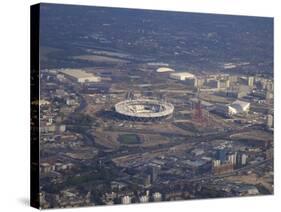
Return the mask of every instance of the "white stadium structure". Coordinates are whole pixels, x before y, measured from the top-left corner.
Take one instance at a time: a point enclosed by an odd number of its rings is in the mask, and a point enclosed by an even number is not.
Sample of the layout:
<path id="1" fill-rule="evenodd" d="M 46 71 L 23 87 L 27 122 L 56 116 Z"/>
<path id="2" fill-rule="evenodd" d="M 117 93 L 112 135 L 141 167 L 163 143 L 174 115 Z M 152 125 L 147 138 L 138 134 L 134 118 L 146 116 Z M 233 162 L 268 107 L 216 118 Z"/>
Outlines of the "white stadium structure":
<path id="1" fill-rule="evenodd" d="M 115 111 L 123 118 L 135 121 L 146 121 L 159 120 L 161 119 L 170 117 L 173 113 L 174 109 L 174 107 L 171 103 L 163 102 L 158 100 L 148 99 L 139 99 L 137 100 L 128 100 L 122 101 L 116 104 L 115 107 Z"/>
<path id="2" fill-rule="evenodd" d="M 231 116 L 236 114 L 247 113 L 249 112 L 250 108 L 250 103 L 239 100 L 237 100 L 232 103 L 233 104 L 217 104 L 215 110 L 216 112 L 226 116 Z"/>

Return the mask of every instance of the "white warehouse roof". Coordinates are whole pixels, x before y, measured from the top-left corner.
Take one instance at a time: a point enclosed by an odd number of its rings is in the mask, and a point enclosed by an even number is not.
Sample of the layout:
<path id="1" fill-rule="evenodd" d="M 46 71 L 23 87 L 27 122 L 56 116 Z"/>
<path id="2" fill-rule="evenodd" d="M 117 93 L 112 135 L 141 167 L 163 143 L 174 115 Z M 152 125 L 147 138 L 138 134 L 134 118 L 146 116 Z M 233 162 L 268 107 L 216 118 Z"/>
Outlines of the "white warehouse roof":
<path id="1" fill-rule="evenodd" d="M 196 76 L 188 72 L 177 72 L 175 73 L 171 73 L 170 76 L 171 78 L 180 80 L 184 80 L 192 78 L 196 78 L 194 77 Z"/>
<path id="2" fill-rule="evenodd" d="M 85 81 L 94 82 L 98 82 L 100 81 L 100 77 L 93 75 L 95 74 L 85 72 L 84 70 L 78 69 L 62 69 L 58 71 L 64 74 L 75 79 L 79 82 L 87 82 Z"/>

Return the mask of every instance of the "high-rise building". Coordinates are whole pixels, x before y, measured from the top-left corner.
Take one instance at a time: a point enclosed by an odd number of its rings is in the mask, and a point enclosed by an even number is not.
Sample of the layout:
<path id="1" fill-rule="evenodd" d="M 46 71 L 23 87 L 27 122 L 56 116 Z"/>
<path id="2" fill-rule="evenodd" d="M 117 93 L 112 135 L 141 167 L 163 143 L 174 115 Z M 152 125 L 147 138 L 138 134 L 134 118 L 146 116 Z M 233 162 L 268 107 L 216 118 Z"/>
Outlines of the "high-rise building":
<path id="1" fill-rule="evenodd" d="M 161 168 L 162 167 L 156 164 L 151 164 L 149 169 L 151 170 L 149 170 L 151 177 L 151 181 L 152 183 L 155 182 L 158 176 L 159 172 Z"/>
<path id="2" fill-rule="evenodd" d="M 131 202 L 131 197 L 129 196 L 123 196 L 121 199 L 121 203 L 124 204 L 130 204 Z"/>
<path id="3" fill-rule="evenodd" d="M 242 154 L 241 159 L 241 165 L 246 165 L 247 164 L 247 160 L 248 156 L 246 154 Z"/>
<path id="4" fill-rule="evenodd" d="M 233 153 L 233 154 L 228 155 L 228 162 L 229 162 L 234 165 L 236 165 L 237 155 L 237 153 Z"/>
<path id="5" fill-rule="evenodd" d="M 267 114 L 267 120 L 266 124 L 268 128 L 272 128 L 273 126 L 273 117 L 270 113 L 268 116 Z"/>
<path id="6" fill-rule="evenodd" d="M 249 76 L 248 79 L 248 85 L 249 87 L 253 87 L 254 85 L 254 77 L 253 76 Z"/>
<path id="7" fill-rule="evenodd" d="M 230 83 L 232 84 L 237 82 L 238 80 L 238 76 L 234 75 L 230 75 L 229 78 Z"/>
<path id="8" fill-rule="evenodd" d="M 273 93 L 268 90 L 266 92 L 266 100 L 274 99 L 273 98 Z"/>
<path id="9" fill-rule="evenodd" d="M 220 160 L 213 160 L 212 163 L 213 163 L 213 167 L 217 167 L 220 166 L 221 162 Z"/>
<path id="10" fill-rule="evenodd" d="M 272 92 L 274 88 L 274 84 L 273 81 L 267 81 L 266 86 L 266 88 L 267 90 Z"/>
<path id="11" fill-rule="evenodd" d="M 221 148 L 217 149 L 216 155 L 216 159 L 222 161 L 222 162 L 226 160 L 227 154 L 227 150 L 224 148 Z"/>
<path id="12" fill-rule="evenodd" d="M 145 195 L 144 195 L 140 197 L 140 203 L 147 203 L 149 201 L 149 197 Z"/>
<path id="13" fill-rule="evenodd" d="M 220 87 L 220 80 L 213 79 L 209 79 L 207 83 L 209 87 L 210 86 L 212 88 L 214 88 L 219 89 Z"/>
<path id="14" fill-rule="evenodd" d="M 203 87 L 204 83 L 205 83 L 205 79 L 203 78 L 197 78 L 197 87 L 199 88 Z"/>
<path id="15" fill-rule="evenodd" d="M 154 192 L 156 193 L 153 193 L 153 199 L 156 203 L 156 201 L 161 201 L 162 199 L 162 194 L 158 192 Z"/>
<path id="16" fill-rule="evenodd" d="M 221 164 L 218 166 L 213 166 L 212 171 L 215 174 L 221 174 L 233 171 L 234 165 L 235 164 L 233 164 L 228 161 L 225 163 Z"/>
<path id="17" fill-rule="evenodd" d="M 150 186 L 151 184 L 151 175 L 145 175 L 143 182 L 143 185 L 146 186 Z"/>
<path id="18" fill-rule="evenodd" d="M 227 79 L 221 79 L 223 80 L 218 80 L 218 88 L 229 88 L 230 86 L 230 81 Z"/>
<path id="19" fill-rule="evenodd" d="M 240 152 L 238 152 L 237 157 L 237 164 L 239 167 L 243 166 L 247 164 L 247 160 L 248 156 L 244 153 Z"/>

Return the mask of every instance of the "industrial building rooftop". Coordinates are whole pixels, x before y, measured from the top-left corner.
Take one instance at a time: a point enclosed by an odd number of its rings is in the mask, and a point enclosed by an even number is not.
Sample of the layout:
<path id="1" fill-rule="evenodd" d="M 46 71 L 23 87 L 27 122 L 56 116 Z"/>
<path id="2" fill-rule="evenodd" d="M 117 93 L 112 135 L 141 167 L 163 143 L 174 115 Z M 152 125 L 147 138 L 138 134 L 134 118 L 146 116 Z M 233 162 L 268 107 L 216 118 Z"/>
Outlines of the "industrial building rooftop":
<path id="1" fill-rule="evenodd" d="M 192 74 L 188 72 L 174 72 L 176 73 L 171 73 L 170 76 L 172 79 L 180 80 L 184 80 L 188 79 L 195 78 L 195 75 Z"/>
<path id="2" fill-rule="evenodd" d="M 84 70 L 78 69 L 63 69 L 59 70 L 60 73 L 64 73 L 63 74 L 75 79 L 76 80 L 81 83 L 89 81 L 90 82 L 98 82 L 100 81 L 100 77 L 93 75 L 95 74 L 85 72 Z"/>

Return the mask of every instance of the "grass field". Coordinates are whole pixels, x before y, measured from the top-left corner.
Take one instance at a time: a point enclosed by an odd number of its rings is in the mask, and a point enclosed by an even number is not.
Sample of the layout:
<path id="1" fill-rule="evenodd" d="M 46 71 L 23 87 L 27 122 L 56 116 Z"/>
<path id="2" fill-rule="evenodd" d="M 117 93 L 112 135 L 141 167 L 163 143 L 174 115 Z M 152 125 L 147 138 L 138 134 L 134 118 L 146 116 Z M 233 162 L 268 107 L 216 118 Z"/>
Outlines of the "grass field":
<path id="1" fill-rule="evenodd" d="M 126 145 L 135 144 L 141 144 L 141 141 L 138 135 L 134 134 L 122 134 L 118 136 L 118 141 L 122 144 Z"/>

